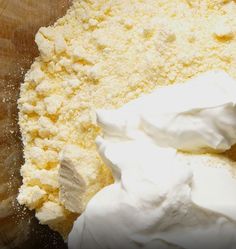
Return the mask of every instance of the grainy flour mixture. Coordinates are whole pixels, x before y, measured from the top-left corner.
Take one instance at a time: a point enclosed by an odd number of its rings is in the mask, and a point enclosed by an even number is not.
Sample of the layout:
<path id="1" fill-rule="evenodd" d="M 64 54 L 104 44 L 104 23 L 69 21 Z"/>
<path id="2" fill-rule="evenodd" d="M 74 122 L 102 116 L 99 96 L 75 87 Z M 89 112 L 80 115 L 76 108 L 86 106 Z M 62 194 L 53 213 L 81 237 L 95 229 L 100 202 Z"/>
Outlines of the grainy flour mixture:
<path id="1" fill-rule="evenodd" d="M 224 70 L 236 79 L 236 2 L 223 0 L 99 0 L 74 0 L 72 6 L 64 17 L 58 20 L 53 26 L 40 28 L 35 38 L 40 54 L 25 77 L 25 81 L 22 85 L 19 103 L 19 122 L 23 138 L 25 163 L 21 169 L 23 183 L 18 196 L 18 201 L 29 208 L 36 210 L 36 216 L 42 224 L 46 224 L 66 237 L 72 226 L 74 220 L 85 208 L 87 203 L 96 192 L 113 181 L 111 173 L 99 157 L 94 141 L 100 130 L 96 123 L 95 108 L 115 108 L 121 106 L 144 93 L 150 92 L 158 86 L 182 82 L 203 72 L 214 69 Z M 62 162 L 62 157 L 73 163 L 74 174 L 80 175 L 81 188 L 77 189 L 76 196 L 79 201 L 78 205 L 72 205 L 68 197 L 76 185 L 76 180 L 66 181 L 61 181 L 59 175 L 62 165 L 68 165 Z M 66 175 L 66 170 L 61 173 Z"/>

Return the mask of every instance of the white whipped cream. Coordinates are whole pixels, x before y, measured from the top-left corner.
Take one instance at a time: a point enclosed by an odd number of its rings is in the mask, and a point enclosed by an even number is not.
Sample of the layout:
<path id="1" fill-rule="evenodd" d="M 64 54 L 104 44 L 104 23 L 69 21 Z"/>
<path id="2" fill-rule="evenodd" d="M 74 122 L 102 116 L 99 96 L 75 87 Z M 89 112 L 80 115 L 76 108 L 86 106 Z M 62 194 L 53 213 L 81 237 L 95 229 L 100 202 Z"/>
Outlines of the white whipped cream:
<path id="1" fill-rule="evenodd" d="M 115 137 L 128 138 L 136 138 L 140 131 L 143 131 L 155 140 L 159 146 L 176 148 L 181 150 L 193 152 L 200 151 L 224 151 L 230 148 L 236 141 L 236 81 L 223 71 L 210 71 L 184 83 L 158 88 L 150 94 L 145 95 L 125 105 L 121 108 L 116 110 L 98 110 L 98 120 L 106 135 Z"/>
<path id="2" fill-rule="evenodd" d="M 205 248 L 223 249 L 236 247 L 236 180 L 235 176 L 236 164 L 219 155 L 180 153 L 176 148 L 188 151 L 206 151 L 210 150 L 222 151 L 228 149 L 235 141 L 235 100 L 232 91 L 236 86 L 234 81 L 223 72 L 209 72 L 185 84 L 161 88 L 152 93 L 132 102 L 117 110 L 109 111 L 98 111 L 98 120 L 104 132 L 104 137 L 97 138 L 97 144 L 99 152 L 105 163 L 111 168 L 115 179 L 115 183 L 106 187 L 96 194 L 89 203 L 84 213 L 77 219 L 68 239 L 70 249 L 90 249 L 97 248 L 105 249 L 109 248 L 114 249 L 122 248 L 133 249 L 143 248 L 148 249 L 178 248 L 193 249 Z"/>

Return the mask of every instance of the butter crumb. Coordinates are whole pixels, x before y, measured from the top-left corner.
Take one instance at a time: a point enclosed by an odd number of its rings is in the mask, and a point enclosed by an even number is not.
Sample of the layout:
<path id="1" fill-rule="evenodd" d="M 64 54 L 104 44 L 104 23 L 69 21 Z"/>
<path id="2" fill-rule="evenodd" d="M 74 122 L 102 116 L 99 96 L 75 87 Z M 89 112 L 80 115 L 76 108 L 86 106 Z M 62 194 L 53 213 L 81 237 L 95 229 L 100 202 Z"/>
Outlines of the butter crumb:
<path id="1" fill-rule="evenodd" d="M 61 190 L 59 182 L 60 156 L 67 145 L 73 145 L 79 147 L 82 152 L 74 165 L 81 175 L 90 173 L 92 177 L 88 181 L 88 186 L 93 183 L 94 189 L 88 192 L 87 197 L 83 196 L 82 210 L 93 195 L 103 187 L 113 182 L 110 170 L 104 164 L 97 154 L 95 139 L 101 132 L 97 125 L 94 110 L 102 108 L 116 108 L 141 95 L 150 92 L 158 86 L 182 82 L 209 70 L 222 69 L 236 79 L 236 39 L 234 39 L 236 23 L 236 1 L 212 0 L 177 0 L 167 1 L 153 0 L 131 1 L 124 0 L 116 1 L 95 1 L 73 0 L 71 8 L 64 17 L 60 18 L 54 25 L 40 28 L 35 39 L 40 53 L 25 76 L 24 82 L 21 86 L 20 98 L 18 102 L 19 112 L 19 123 L 22 134 L 25 162 L 21 169 L 21 174 L 23 178 L 23 186 L 21 190 L 21 203 L 36 210 L 38 219 L 44 224 L 48 224 L 66 237 L 77 215 L 73 216 L 66 206 L 61 197 Z M 31 196 L 34 192 L 46 193 L 38 202 Z M 55 206 L 55 215 L 51 212 Z M 70 160 L 77 156 L 70 155 Z"/>

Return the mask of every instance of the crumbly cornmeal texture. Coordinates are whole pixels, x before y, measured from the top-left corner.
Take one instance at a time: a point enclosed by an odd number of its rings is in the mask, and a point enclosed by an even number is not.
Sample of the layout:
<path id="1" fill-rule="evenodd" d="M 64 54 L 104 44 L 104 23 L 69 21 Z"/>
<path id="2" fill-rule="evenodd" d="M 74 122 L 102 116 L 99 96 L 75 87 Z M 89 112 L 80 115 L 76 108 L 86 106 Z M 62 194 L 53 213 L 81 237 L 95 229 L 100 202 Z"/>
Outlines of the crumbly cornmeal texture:
<path id="1" fill-rule="evenodd" d="M 81 153 L 80 161 L 83 166 L 81 176 L 86 178 L 86 195 L 84 199 L 83 208 L 92 196 L 103 187 L 113 182 L 111 173 L 98 156 L 95 144 L 95 138 L 101 132 L 96 123 L 95 110 L 99 108 L 116 108 L 141 95 L 151 91 L 158 86 L 184 81 L 208 70 L 222 69 L 236 79 L 236 1 L 210 0 L 109 0 L 74 0 L 72 6 L 64 17 L 58 20 L 53 26 L 40 28 L 36 36 L 36 41 L 40 54 L 25 77 L 25 81 L 22 85 L 19 102 L 19 122 L 23 138 L 25 163 L 22 167 L 23 184 L 18 197 L 19 202 L 36 211 L 36 215 L 42 224 L 46 224 L 66 237 L 71 228 L 73 221 L 79 214 L 73 213 L 66 209 L 59 193 L 58 173 L 60 165 L 60 155 L 65 146 L 76 146 L 87 153 Z M 85 164 L 88 169 L 88 173 L 84 170 Z M 90 161 L 87 155 L 91 155 Z"/>

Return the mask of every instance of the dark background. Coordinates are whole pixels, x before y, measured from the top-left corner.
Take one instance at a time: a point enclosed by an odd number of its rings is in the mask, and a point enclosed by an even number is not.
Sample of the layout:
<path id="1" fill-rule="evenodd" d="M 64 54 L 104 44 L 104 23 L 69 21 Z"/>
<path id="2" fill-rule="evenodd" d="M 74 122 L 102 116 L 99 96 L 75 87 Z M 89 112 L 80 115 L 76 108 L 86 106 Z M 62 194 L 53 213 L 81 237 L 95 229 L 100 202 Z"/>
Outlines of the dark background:
<path id="1" fill-rule="evenodd" d="M 60 17 L 64 15 L 70 4 L 70 0 L 0 0 L 0 249 L 57 249 L 68 248 L 58 233 L 53 233 L 48 227 L 39 225 L 34 216 L 34 212 L 30 212 L 25 207 L 20 207 L 16 200 L 16 195 L 21 184 L 21 179 L 19 171 L 23 162 L 22 151 L 22 147 L 19 130 L 17 123 L 17 106 L 16 102 L 19 95 L 19 87 L 24 78 L 24 74 L 29 68 L 34 59 L 38 54 L 37 47 L 34 41 L 34 37 L 38 29 L 42 26 L 47 26 L 54 23 Z"/>

